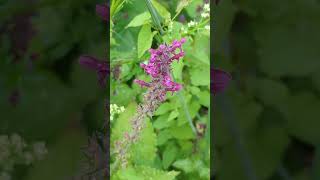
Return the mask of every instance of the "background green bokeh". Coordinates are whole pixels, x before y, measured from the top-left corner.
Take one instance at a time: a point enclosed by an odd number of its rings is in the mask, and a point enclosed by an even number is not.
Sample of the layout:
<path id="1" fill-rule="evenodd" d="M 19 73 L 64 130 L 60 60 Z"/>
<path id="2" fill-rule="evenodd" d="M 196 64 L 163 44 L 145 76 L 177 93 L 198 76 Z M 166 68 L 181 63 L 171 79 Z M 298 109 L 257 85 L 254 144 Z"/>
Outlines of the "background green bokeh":
<path id="1" fill-rule="evenodd" d="M 12 0 L 8 1 L 0 1 L 1 14 L 0 19 L 0 58 L 0 133 L 9 135 L 16 133 L 25 139 L 28 144 L 37 141 L 45 141 L 48 152 L 44 160 L 36 162 L 30 166 L 20 165 L 15 166 L 12 174 L 12 179 L 25 180 L 54 180 L 69 179 L 75 175 L 80 175 L 81 161 L 84 160 L 81 148 L 86 145 L 88 136 L 103 125 L 105 105 L 103 89 L 98 84 L 96 73 L 88 70 L 78 64 L 78 59 L 81 54 L 89 54 L 101 59 L 106 59 L 106 24 L 96 15 L 95 5 L 104 1 L 81 0 L 55 1 L 49 0 L 29 1 Z M 8 99 L 14 91 L 19 91 L 19 99 L 15 107 Z M 28 31 L 31 27 L 36 34 L 29 38 Z M 25 49 L 18 48 L 27 42 Z M 15 57 L 18 52 L 19 56 Z"/>
<path id="2" fill-rule="evenodd" d="M 213 142 L 215 148 L 214 163 L 216 179 L 221 180 L 244 180 L 253 175 L 259 180 L 295 179 L 294 180 L 320 179 L 319 172 L 319 152 L 320 134 L 318 128 L 320 124 L 319 117 L 319 86 L 320 54 L 318 42 L 320 38 L 318 33 L 320 29 L 319 19 L 320 15 L 320 2 L 311 0 L 284 1 L 270 0 L 255 1 L 251 0 L 223 0 L 212 10 L 214 15 L 213 19 L 214 23 L 213 31 L 215 51 L 213 55 L 215 66 L 222 68 L 232 73 L 233 81 L 225 94 L 219 95 L 214 99 Z"/>

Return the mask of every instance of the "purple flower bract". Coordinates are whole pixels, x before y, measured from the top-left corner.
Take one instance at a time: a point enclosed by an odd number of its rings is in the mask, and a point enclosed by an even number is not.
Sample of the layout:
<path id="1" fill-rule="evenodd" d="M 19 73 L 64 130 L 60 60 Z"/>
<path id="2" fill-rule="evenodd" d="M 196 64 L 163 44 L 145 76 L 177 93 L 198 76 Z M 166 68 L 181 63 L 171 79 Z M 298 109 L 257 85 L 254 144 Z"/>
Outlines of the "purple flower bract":
<path id="1" fill-rule="evenodd" d="M 109 73 L 108 63 L 105 61 L 101 61 L 91 56 L 86 55 L 82 55 L 79 60 L 79 64 L 92 70 L 96 71 L 98 75 L 98 79 L 99 83 L 102 87 L 104 87 L 106 82 L 106 78 Z"/>
<path id="2" fill-rule="evenodd" d="M 211 83 L 211 92 L 215 94 L 220 92 L 224 90 L 228 84 L 231 79 L 231 75 L 228 73 L 224 71 L 217 69 L 211 69 L 211 77 L 214 77 L 211 79 L 213 79 Z"/>
<path id="3" fill-rule="evenodd" d="M 108 21 L 108 11 L 109 7 L 106 5 L 96 5 L 96 12 L 104 21 Z"/>
<path id="4" fill-rule="evenodd" d="M 176 40 L 175 39 L 171 45 L 166 45 L 164 44 L 160 45 L 158 49 L 150 49 L 149 51 L 151 55 L 148 64 L 140 64 L 140 66 L 144 69 L 147 74 L 151 76 L 152 80 L 150 83 L 140 80 L 135 80 L 134 82 L 138 84 L 142 87 L 151 87 L 153 83 L 154 84 L 161 84 L 162 87 L 164 87 L 165 91 L 169 91 L 174 92 L 179 91 L 182 87 L 182 85 L 172 81 L 171 74 L 171 70 L 170 66 L 173 61 L 175 60 L 179 61 L 184 55 L 184 51 L 182 49 L 182 44 L 186 41 L 183 37 L 180 41 Z M 179 50 L 178 52 L 176 51 Z"/>

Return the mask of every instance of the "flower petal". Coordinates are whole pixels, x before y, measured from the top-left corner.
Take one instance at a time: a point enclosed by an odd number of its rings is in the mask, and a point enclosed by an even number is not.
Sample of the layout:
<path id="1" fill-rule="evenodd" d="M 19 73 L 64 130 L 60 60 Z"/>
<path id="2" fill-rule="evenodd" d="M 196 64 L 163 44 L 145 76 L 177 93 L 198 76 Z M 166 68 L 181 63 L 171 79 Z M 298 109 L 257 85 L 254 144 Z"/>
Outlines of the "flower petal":
<path id="1" fill-rule="evenodd" d="M 216 69 L 211 69 L 211 74 L 213 77 L 213 79 L 211 83 L 211 92 L 215 94 L 225 90 L 226 86 L 228 85 L 230 80 L 232 79 L 230 74 L 222 70 Z"/>
<path id="2" fill-rule="evenodd" d="M 104 21 L 108 21 L 108 17 L 109 19 L 108 14 L 109 14 L 108 11 L 108 7 L 105 5 L 96 5 L 96 12 Z"/>

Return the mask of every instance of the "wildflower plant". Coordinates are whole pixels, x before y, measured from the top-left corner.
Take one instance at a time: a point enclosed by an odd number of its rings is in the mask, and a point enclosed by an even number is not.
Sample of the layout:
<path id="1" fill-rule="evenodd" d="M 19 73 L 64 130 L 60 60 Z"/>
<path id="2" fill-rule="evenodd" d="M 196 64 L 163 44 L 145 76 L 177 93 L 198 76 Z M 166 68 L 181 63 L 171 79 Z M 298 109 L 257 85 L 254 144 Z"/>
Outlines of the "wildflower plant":
<path id="1" fill-rule="evenodd" d="M 209 9 L 198 12 L 195 7 L 207 7 L 203 1 L 172 1 L 177 6 L 168 6 L 167 2 L 152 0 L 146 0 L 141 3 L 125 3 L 119 11 L 111 16 L 111 31 L 114 43 L 111 43 L 110 62 L 111 78 L 110 103 L 125 107 L 125 111 L 118 115 L 116 121 L 110 124 L 111 136 L 111 166 L 110 171 L 112 179 L 126 179 L 134 178 L 143 179 L 147 176 L 151 179 L 209 179 L 210 142 L 209 129 L 210 87 L 209 30 L 204 28 L 209 22 Z M 181 14 L 187 15 L 186 22 L 199 22 L 188 29 L 188 33 L 181 33 L 181 27 L 188 28 L 188 23 L 182 24 L 177 18 Z"/>

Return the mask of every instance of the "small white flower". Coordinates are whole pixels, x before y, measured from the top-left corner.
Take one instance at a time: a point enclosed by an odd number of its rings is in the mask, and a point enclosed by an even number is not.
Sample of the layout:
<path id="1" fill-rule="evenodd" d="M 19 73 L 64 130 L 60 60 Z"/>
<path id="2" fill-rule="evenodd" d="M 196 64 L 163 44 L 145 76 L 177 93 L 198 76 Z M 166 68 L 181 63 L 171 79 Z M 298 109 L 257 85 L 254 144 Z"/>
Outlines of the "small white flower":
<path id="1" fill-rule="evenodd" d="M 202 12 L 201 17 L 206 18 L 210 16 L 209 13 L 203 13 Z"/>
<path id="2" fill-rule="evenodd" d="M 193 21 L 191 21 L 188 23 L 188 27 L 192 27 L 196 25 L 197 24 Z"/>
<path id="3" fill-rule="evenodd" d="M 210 12 L 210 5 L 209 4 L 205 4 L 204 6 L 204 10 L 208 12 L 209 10 Z"/>
<path id="4" fill-rule="evenodd" d="M 210 25 L 206 25 L 205 28 L 206 30 L 210 30 Z"/>
<path id="5" fill-rule="evenodd" d="M 123 106 L 120 108 L 121 112 L 124 112 L 125 110 L 125 108 Z"/>

